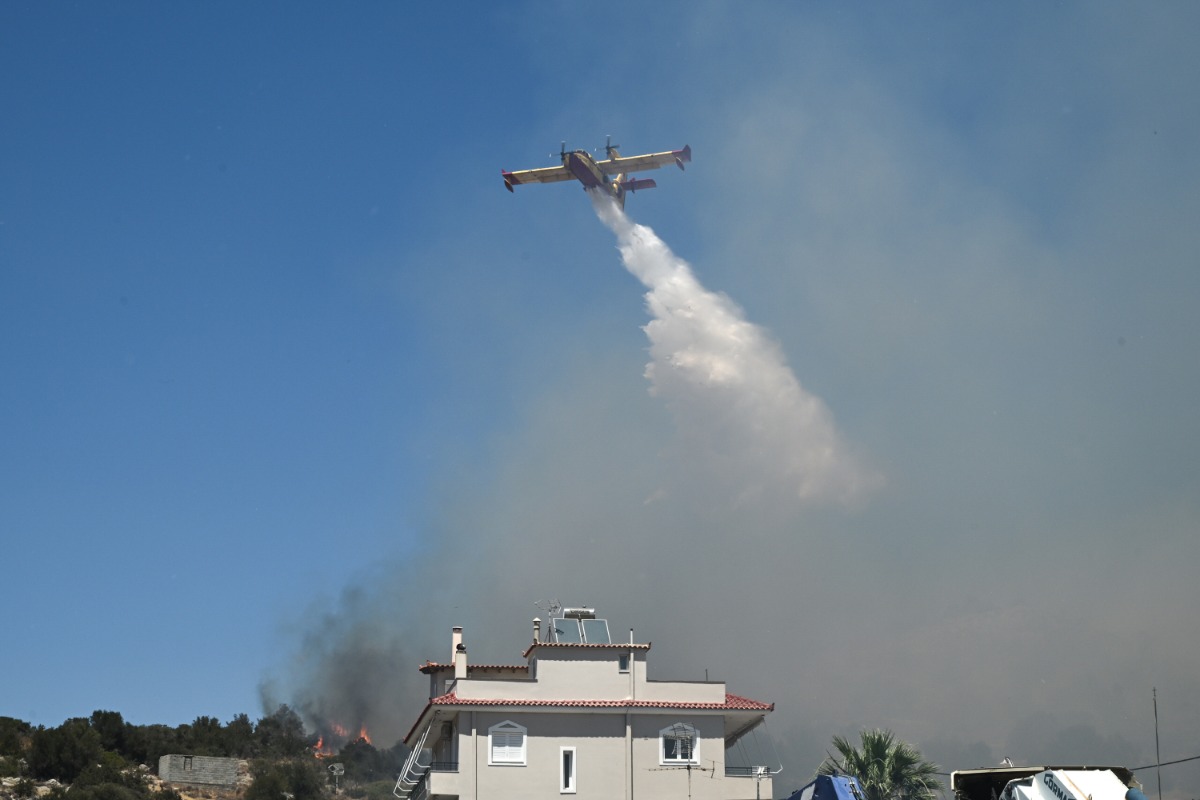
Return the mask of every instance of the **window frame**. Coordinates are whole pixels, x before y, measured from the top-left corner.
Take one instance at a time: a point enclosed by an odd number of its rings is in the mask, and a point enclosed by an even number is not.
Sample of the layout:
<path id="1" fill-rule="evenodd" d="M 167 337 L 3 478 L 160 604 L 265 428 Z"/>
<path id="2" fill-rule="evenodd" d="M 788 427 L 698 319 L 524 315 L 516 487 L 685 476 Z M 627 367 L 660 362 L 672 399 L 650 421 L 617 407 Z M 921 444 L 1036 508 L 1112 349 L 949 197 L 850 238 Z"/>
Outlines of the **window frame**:
<path id="1" fill-rule="evenodd" d="M 632 660 L 630 653 L 620 653 L 618 656 L 618 669 L 619 673 L 624 674 L 630 672 Z"/>
<path id="2" fill-rule="evenodd" d="M 559 746 L 559 794 L 577 794 L 577 781 L 578 765 L 577 748 L 573 746 Z M 566 757 L 570 753 L 570 770 L 568 775 Z"/>
<path id="3" fill-rule="evenodd" d="M 689 723 L 680 722 L 659 730 L 659 760 L 661 766 L 696 765 L 700 764 L 699 751 L 700 741 L 698 731 L 695 726 Z M 672 738 L 676 739 L 683 738 L 684 733 L 691 739 L 691 751 L 688 758 L 667 758 L 667 739 Z"/>
<path id="4" fill-rule="evenodd" d="M 493 725 L 488 728 L 488 744 L 487 749 L 489 766 L 526 766 L 528 751 L 528 729 L 511 720 L 504 720 Z M 498 734 L 508 736 L 519 734 L 521 738 L 518 758 L 508 759 L 497 759 L 495 738 Z M 505 743 L 504 748 L 512 748 L 511 744 Z"/>

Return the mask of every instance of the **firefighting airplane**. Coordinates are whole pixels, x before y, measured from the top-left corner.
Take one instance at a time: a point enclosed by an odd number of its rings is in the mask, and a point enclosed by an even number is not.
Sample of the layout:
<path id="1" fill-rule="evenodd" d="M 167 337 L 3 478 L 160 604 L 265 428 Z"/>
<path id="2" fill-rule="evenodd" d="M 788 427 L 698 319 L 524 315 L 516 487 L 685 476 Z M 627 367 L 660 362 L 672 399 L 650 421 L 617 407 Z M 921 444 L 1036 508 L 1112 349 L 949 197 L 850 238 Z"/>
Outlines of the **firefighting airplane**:
<path id="1" fill-rule="evenodd" d="M 673 163 L 683 170 L 685 163 L 692 159 L 689 145 L 680 150 L 626 157 L 621 157 L 610 136 L 606 145 L 606 159 L 598 161 L 585 150 L 566 151 L 564 141 L 560 154 L 562 162 L 560 166 L 511 172 L 502 170 L 505 187 L 512 193 L 514 185 L 530 183 L 546 183 L 578 179 L 586 189 L 599 188 L 605 190 L 623 209 L 626 193 L 656 187 L 654 179 L 638 179 L 627 177 L 632 173 L 655 169 Z"/>

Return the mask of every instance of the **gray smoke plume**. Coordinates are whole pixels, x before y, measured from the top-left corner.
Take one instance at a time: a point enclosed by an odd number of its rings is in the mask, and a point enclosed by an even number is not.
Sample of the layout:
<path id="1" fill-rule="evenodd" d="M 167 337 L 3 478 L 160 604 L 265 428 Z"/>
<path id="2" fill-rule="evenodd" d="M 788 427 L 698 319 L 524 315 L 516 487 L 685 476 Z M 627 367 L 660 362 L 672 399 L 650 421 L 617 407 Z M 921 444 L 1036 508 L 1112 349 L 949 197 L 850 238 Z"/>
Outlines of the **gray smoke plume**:
<path id="1" fill-rule="evenodd" d="M 529 414 L 536 422 L 496 474 L 483 476 L 465 502 L 455 486 L 423 559 L 455 565 L 450 573 L 422 570 L 414 560 L 393 566 L 385 578 L 365 579 L 307 619 L 298 655 L 288 669 L 286 697 L 314 731 L 337 744 L 364 729 L 382 746 L 391 746 L 422 702 L 424 682 L 414 668 L 427 658 L 438 659 L 447 643 L 439 640 L 452 624 L 473 621 L 488 630 L 467 630 L 472 653 L 502 652 L 522 638 L 516 626 L 536 593 L 557 591 L 545 576 L 574 574 L 569 589 L 596 599 L 615 622 L 654 626 L 653 606 L 667 618 L 683 612 L 693 599 L 682 589 L 689 576 L 744 557 L 748 543 L 721 534 L 767 511 L 748 533 L 768 538 L 780 535 L 774 527 L 802 506 L 855 504 L 882 480 L 848 450 L 824 402 L 801 387 L 776 344 L 726 296 L 708 291 L 650 228 L 632 223 L 608 198 L 596 198 L 596 211 L 616 236 L 625 267 L 645 285 L 651 360 L 643 372 L 652 396 L 668 408 L 675 421 L 674 445 L 660 449 L 660 421 L 631 417 L 637 398 L 592 408 L 593 384 L 618 385 L 590 362 L 579 395 Z M 671 625 L 675 649 L 660 657 L 663 673 L 706 650 L 703 627 L 684 622 Z M 611 576 L 627 573 L 629 553 L 640 553 L 641 571 L 615 584 Z M 705 544 L 704 548 L 679 547 L 683 529 Z M 574 570 L 581 553 L 592 567 L 585 575 Z M 425 599 L 462 597 L 463 607 Z M 280 690 L 263 691 L 269 706 Z"/>
<path id="2" fill-rule="evenodd" d="M 539 596 L 597 607 L 618 636 L 634 625 L 636 640 L 653 642 L 652 679 L 727 680 L 730 691 L 778 704 L 768 723 L 786 769 L 775 785 L 780 796 L 805 783 L 834 736 L 881 725 L 918 744 L 947 770 L 993 765 L 1006 755 L 1022 763 L 1111 760 L 1135 766 L 1149 762 L 1154 739 L 1142 708 L 1151 679 L 1174 699 L 1170 757 L 1187 756 L 1198 638 L 1190 605 L 1171 598 L 1179 586 L 1191 586 L 1196 544 L 1168 510 L 1135 520 L 1137 530 L 1176 530 L 1130 564 L 1153 575 L 1125 577 L 1108 555 L 1123 550 L 1093 531 L 1068 531 L 1063 517 L 1028 509 L 1012 482 L 983 480 L 978 467 L 998 460 L 1014 431 L 1007 429 L 964 450 L 960 420 L 921 428 L 909 413 L 892 426 L 900 443 L 872 439 L 871 450 L 890 466 L 887 486 L 851 452 L 824 404 L 799 385 L 778 347 L 727 298 L 706 290 L 652 231 L 604 209 L 628 268 L 647 288 L 649 368 L 600 342 L 571 341 L 572 368 L 528 401 L 510 432 L 481 446 L 477 465 L 455 464 L 429 501 L 433 513 L 418 550 L 381 569 L 308 621 L 302 649 L 278 691 L 314 723 L 324 719 L 352 729 L 362 717 L 375 742 L 388 747 L 409 728 L 427 698 L 420 662 L 448 659 L 450 625 L 462 624 L 472 663 L 519 663 Z M 1053 494 L 1073 489 L 1037 467 L 1049 452 L 1028 440 L 1028 465 Z M 944 231 L 929 240 L 965 250 L 978 231 Z M 1158 660 L 1145 645 L 1170 634 L 1175 656 Z M 961 395 L 927 396 L 944 419 Z M 992 258 L 1016 262 L 1023 249 L 1000 244 Z"/>
<path id="3" fill-rule="evenodd" d="M 350 587 L 332 608 L 310 612 L 301 636 L 301 643 L 289 669 L 286 689 L 267 681 L 259 686 L 264 712 L 269 713 L 284 701 L 300 715 L 309 731 L 321 737 L 324 748 L 333 750 L 364 736 L 379 748 L 391 747 L 403 734 L 404 721 L 395 711 L 420 699 L 421 684 L 414 676 L 415 659 L 405 652 L 396 614 L 388 608 L 395 599 L 386 582 L 371 579 L 366 588 Z"/>
<path id="4" fill-rule="evenodd" d="M 663 400 L 675 416 L 686 456 L 682 459 L 736 484 L 739 502 L 761 502 L 767 495 L 807 502 L 852 502 L 881 483 L 881 477 L 860 464 L 839 436 L 828 408 L 819 398 L 803 389 L 788 365 L 778 345 L 759 327 L 746 320 L 741 309 L 727 296 L 704 289 L 687 263 L 676 256 L 649 227 L 633 223 L 607 195 L 591 192 L 596 212 L 616 236 L 625 267 L 649 289 L 644 298 L 652 319 L 644 329 L 650 341 L 651 361 L 644 370 L 653 394 Z"/>

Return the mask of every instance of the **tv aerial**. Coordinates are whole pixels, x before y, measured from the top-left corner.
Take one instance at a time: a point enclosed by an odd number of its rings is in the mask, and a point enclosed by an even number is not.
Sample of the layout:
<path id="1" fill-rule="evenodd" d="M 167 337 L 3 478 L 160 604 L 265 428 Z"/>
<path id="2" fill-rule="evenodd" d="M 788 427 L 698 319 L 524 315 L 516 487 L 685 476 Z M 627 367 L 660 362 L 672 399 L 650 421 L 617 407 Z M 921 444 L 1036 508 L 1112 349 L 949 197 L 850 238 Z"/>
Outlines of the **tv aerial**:
<path id="1" fill-rule="evenodd" d="M 563 608 L 558 599 L 551 600 L 539 600 L 534 602 L 534 605 L 540 609 L 546 614 L 548 618 L 553 619 L 560 617 Z"/>
<path id="2" fill-rule="evenodd" d="M 715 777 L 715 762 L 709 761 L 710 766 L 706 767 L 698 763 L 688 763 L 675 766 L 664 766 L 656 768 L 648 768 L 648 771 L 655 772 L 678 771 L 686 771 L 687 775 L 688 793 L 689 800 L 692 798 L 692 772 L 707 773 L 710 779 Z"/>

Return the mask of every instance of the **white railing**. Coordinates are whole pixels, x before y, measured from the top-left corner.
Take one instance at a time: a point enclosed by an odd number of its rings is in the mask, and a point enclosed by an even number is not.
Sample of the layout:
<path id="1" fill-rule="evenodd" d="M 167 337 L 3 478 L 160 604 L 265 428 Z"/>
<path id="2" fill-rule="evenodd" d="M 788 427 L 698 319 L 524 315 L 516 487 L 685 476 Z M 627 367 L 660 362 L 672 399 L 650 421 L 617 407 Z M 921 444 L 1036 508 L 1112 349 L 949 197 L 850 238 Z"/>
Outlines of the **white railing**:
<path id="1" fill-rule="evenodd" d="M 422 765 L 420 757 L 425 750 L 425 743 L 430 732 L 434 726 L 435 715 L 434 719 L 427 725 L 421 736 L 412 749 L 400 773 L 393 792 L 394 796 L 403 800 L 411 800 L 411 796 L 428 770 L 432 760 L 432 758 Z"/>

